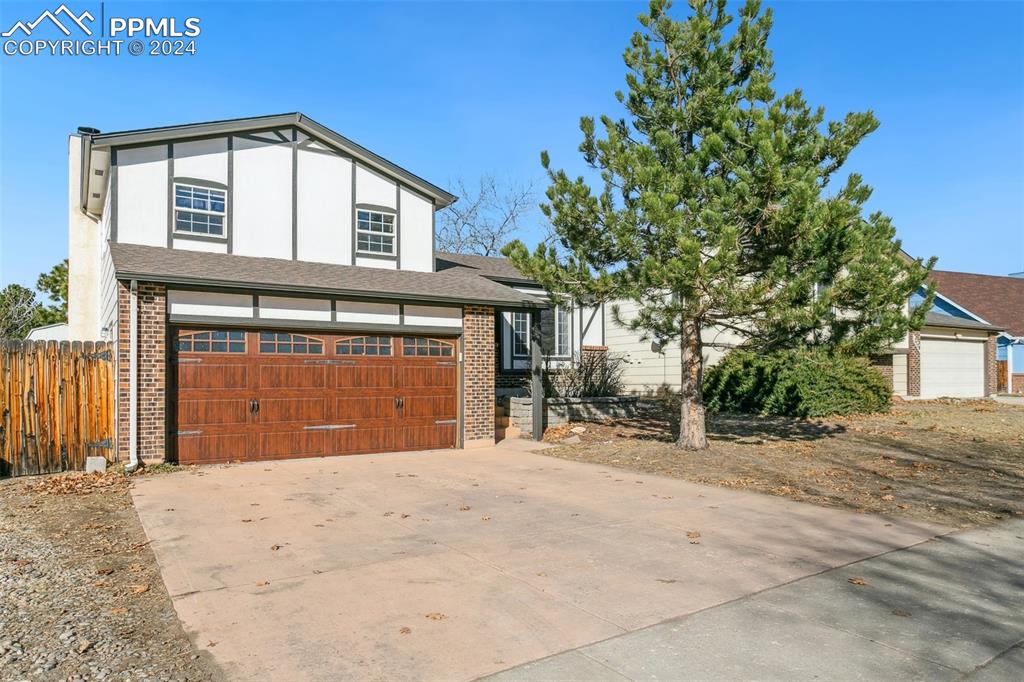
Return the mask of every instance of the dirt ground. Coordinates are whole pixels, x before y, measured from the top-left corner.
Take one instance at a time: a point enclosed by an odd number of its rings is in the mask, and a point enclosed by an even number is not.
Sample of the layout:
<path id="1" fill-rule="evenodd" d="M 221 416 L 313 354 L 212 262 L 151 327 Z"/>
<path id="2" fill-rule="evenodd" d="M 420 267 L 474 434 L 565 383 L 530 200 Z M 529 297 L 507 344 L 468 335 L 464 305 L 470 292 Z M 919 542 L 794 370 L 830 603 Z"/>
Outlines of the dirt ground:
<path id="1" fill-rule="evenodd" d="M 219 672 L 193 646 L 180 625 L 128 493 L 129 482 L 122 474 L 74 474 L 0 481 L 0 679 L 85 680 L 218 680 Z"/>
<path id="2" fill-rule="evenodd" d="M 835 419 L 797 420 L 739 415 L 709 415 L 709 450 L 701 452 L 682 452 L 673 445 L 674 415 L 656 412 L 645 418 L 551 427 L 544 439 L 561 445 L 544 451 L 546 455 L 676 477 L 702 483 L 760 491 L 811 503 L 908 518 L 954 527 L 970 527 L 1024 514 L 1024 406 L 999 404 L 991 401 L 921 401 L 895 403 L 889 413 Z M 580 443 L 562 444 L 575 434 L 580 436 Z M 572 433 L 573 426 L 587 429 L 580 434 Z"/>

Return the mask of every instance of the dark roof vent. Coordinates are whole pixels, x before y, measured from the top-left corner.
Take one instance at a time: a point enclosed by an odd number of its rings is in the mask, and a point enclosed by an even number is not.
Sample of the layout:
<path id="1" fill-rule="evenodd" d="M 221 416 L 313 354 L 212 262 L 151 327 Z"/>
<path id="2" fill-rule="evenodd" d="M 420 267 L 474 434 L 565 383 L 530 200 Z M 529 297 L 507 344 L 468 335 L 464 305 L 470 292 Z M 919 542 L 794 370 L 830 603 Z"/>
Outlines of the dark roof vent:
<path id="1" fill-rule="evenodd" d="M 101 131 L 97 128 L 85 126 L 79 126 L 77 130 L 79 134 L 88 135 L 95 135 L 100 134 Z"/>

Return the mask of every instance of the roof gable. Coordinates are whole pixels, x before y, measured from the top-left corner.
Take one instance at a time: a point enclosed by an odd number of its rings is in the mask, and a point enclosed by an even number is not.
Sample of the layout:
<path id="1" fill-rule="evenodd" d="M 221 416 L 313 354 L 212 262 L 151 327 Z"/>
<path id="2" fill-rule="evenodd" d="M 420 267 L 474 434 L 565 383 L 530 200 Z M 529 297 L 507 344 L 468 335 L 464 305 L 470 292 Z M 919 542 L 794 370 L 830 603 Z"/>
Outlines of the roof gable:
<path id="1" fill-rule="evenodd" d="M 1024 336 L 1024 279 L 1020 278 L 945 271 L 933 271 L 932 276 L 939 294 L 950 300 L 976 317 L 1003 329 L 1015 336 Z"/>
<path id="2" fill-rule="evenodd" d="M 414 188 L 434 200 L 437 208 L 442 208 L 458 200 L 456 196 L 401 167 L 300 113 L 290 113 L 133 130 L 94 134 L 90 136 L 92 147 L 116 147 L 242 133 L 278 127 L 294 127 L 370 167 Z"/>

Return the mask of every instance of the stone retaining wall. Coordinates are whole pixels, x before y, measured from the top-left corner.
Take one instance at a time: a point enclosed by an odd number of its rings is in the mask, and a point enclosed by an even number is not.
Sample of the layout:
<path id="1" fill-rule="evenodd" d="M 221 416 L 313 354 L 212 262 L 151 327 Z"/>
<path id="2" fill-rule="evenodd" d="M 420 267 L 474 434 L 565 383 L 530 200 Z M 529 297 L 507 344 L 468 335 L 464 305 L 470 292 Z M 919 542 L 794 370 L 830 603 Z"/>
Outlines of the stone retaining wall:
<path id="1" fill-rule="evenodd" d="M 632 417 L 651 409 L 655 402 L 650 399 L 637 396 L 618 396 L 612 397 L 577 398 L 553 398 L 545 399 L 545 419 L 544 428 L 572 422 L 594 422 L 612 418 Z M 532 397 L 505 397 L 500 400 L 510 418 L 512 425 L 520 428 L 525 436 L 532 434 Z"/>

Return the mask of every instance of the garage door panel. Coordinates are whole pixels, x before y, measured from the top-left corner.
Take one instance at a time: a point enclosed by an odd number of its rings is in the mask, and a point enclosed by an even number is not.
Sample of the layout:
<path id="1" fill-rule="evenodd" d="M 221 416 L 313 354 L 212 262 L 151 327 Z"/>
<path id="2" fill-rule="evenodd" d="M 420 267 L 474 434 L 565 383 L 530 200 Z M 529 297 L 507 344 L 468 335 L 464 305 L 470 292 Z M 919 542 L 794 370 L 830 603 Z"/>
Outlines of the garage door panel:
<path id="1" fill-rule="evenodd" d="M 383 365 L 355 364 L 357 365 L 341 365 L 333 366 L 335 377 L 335 384 L 338 388 L 383 389 L 390 389 L 395 387 L 395 368 L 393 364 Z"/>
<path id="2" fill-rule="evenodd" d="M 178 385 L 194 389 L 202 389 L 220 391 L 229 391 L 247 388 L 248 383 L 248 367 L 240 364 L 218 364 L 207 362 L 193 364 L 189 363 L 178 363 Z"/>
<path id="3" fill-rule="evenodd" d="M 457 416 L 457 401 L 455 396 L 447 395 L 440 396 L 412 396 L 405 399 L 404 416 L 411 418 L 418 418 L 422 417 L 439 419 L 446 418 L 453 418 Z"/>
<path id="4" fill-rule="evenodd" d="M 258 436 L 260 457 L 269 459 L 291 457 L 313 456 L 326 454 L 325 449 L 326 439 L 325 432 L 319 431 L 295 430 L 297 431 L 286 431 L 262 433 Z"/>
<path id="5" fill-rule="evenodd" d="M 985 342 L 955 339 L 936 339 L 926 338 L 921 340 L 921 396 L 925 398 L 952 397 L 983 397 L 985 386 Z"/>
<path id="6" fill-rule="evenodd" d="M 200 464 L 252 459 L 252 451 L 250 439 L 244 435 L 240 436 L 236 431 L 222 434 L 212 434 L 206 433 L 194 435 L 177 435 L 177 448 L 178 462 L 183 463 Z"/>
<path id="7" fill-rule="evenodd" d="M 362 453 L 391 451 L 397 449 L 394 426 L 389 423 L 387 426 L 373 427 L 360 427 L 349 429 L 341 429 L 329 432 L 330 440 L 328 447 L 328 454 Z"/>
<path id="8" fill-rule="evenodd" d="M 386 397 L 344 397 L 335 399 L 335 416 L 339 419 L 359 420 L 372 419 L 383 419 L 390 420 L 396 417 L 395 400 L 391 395 Z"/>
<path id="9" fill-rule="evenodd" d="M 402 366 L 401 383 L 402 388 L 418 388 L 422 387 L 437 388 L 454 388 L 457 380 L 457 372 L 454 366 Z"/>
<path id="10" fill-rule="evenodd" d="M 327 386 L 326 367 L 317 365 L 262 365 L 259 369 L 259 387 L 264 390 L 283 389 L 291 390 L 310 389 L 323 389 Z"/>
<path id="11" fill-rule="evenodd" d="M 399 447 L 407 450 L 422 449 L 435 449 L 453 447 L 456 435 L 455 431 L 456 423 L 439 425 L 434 424 L 402 427 L 400 431 L 401 441 Z"/>
<path id="12" fill-rule="evenodd" d="M 180 428 L 184 429 L 194 426 L 205 426 L 221 424 L 232 424 L 239 425 L 247 423 L 249 419 L 249 406 L 247 400 L 239 398 L 227 398 L 223 399 L 206 398 L 193 400 L 178 400 L 177 405 L 178 423 Z"/>
<path id="13" fill-rule="evenodd" d="M 287 422 L 314 422 L 323 421 L 328 418 L 328 401 L 326 397 L 312 397 L 308 398 L 298 397 L 266 398 L 260 397 L 259 402 L 258 423 L 263 424 L 269 424 Z"/>
<path id="14" fill-rule="evenodd" d="M 363 337 L 317 334 L 317 351 L 309 351 L 309 344 L 297 351 L 294 336 L 278 331 L 175 330 L 179 335 L 174 345 L 179 365 L 174 390 L 178 461 L 182 464 L 334 455 L 455 447 L 459 373 L 455 358 L 456 342 L 434 339 L 422 343 L 419 337 Z M 214 332 L 231 341 L 215 352 L 212 342 L 202 340 Z M 412 338 L 414 347 L 408 355 L 404 345 Z"/>

